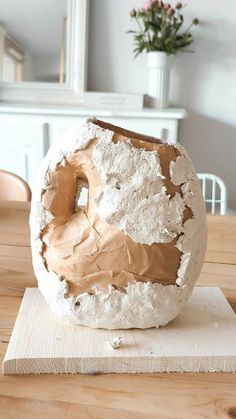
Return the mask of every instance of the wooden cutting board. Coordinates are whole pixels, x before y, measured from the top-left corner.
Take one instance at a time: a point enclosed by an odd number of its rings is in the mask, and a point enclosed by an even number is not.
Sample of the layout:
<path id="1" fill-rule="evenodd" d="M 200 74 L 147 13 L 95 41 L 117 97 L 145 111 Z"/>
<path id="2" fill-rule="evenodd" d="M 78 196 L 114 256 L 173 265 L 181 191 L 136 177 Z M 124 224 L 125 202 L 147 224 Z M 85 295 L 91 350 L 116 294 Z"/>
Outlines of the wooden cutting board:
<path id="1" fill-rule="evenodd" d="M 196 287 L 186 307 L 178 317 L 164 328 L 140 330 L 136 329 L 110 331 L 77 326 L 60 321 L 50 310 L 37 288 L 27 288 L 19 311 L 3 364 L 3 374 L 80 373 L 92 374 L 109 373 L 135 373 L 204 371 L 209 372 L 236 372 L 236 316 L 219 288 L 211 287 Z M 117 336 L 122 336 L 123 344 L 119 349 L 114 349 L 107 343 Z"/>

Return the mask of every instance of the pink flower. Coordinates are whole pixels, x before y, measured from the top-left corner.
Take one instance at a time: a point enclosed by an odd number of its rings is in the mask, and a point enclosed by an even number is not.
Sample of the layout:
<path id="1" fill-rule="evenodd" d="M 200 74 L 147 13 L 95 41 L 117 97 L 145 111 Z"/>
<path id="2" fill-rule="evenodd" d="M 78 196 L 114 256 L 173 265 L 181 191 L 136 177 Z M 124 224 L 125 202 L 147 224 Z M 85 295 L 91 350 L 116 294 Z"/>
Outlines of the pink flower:
<path id="1" fill-rule="evenodd" d="M 183 6 L 181 2 L 177 2 L 176 7 L 177 10 L 182 8 Z"/>
<path id="2" fill-rule="evenodd" d="M 146 1 L 146 2 L 143 6 L 142 8 L 144 11 L 148 11 L 150 9 L 151 5 L 151 4 L 150 0 Z"/>
<path id="3" fill-rule="evenodd" d="M 170 17 L 171 16 L 175 13 L 175 10 L 171 7 L 169 7 L 167 11 L 167 13 Z"/>
<path id="4" fill-rule="evenodd" d="M 144 4 L 142 9 L 145 11 L 147 11 L 154 5 L 158 4 L 158 0 L 148 0 L 148 2 L 147 0 L 145 4 Z"/>
<path id="5" fill-rule="evenodd" d="M 137 13 L 135 9 L 133 8 L 130 12 L 130 17 L 133 18 L 131 17 L 136 17 Z"/>
<path id="6" fill-rule="evenodd" d="M 164 5 L 164 9 L 167 10 L 172 7 L 171 6 L 169 3 L 165 3 Z"/>

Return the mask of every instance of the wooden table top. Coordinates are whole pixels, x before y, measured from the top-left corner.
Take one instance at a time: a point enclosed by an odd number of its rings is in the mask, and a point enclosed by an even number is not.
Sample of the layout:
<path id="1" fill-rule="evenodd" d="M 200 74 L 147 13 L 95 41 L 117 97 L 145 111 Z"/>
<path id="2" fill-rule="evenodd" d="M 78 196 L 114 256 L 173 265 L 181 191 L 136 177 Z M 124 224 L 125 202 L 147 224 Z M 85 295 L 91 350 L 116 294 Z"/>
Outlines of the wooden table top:
<path id="1" fill-rule="evenodd" d="M 97 375 L 56 375 L 0 376 L 0 419 L 36 419 L 40 418 L 49 419 L 99 418 L 103 419 L 118 418 L 132 418 L 136 419 L 161 418 L 236 418 L 236 375 L 224 373 L 166 373 L 146 375 L 119 374 Z M 0 357 L 2 362 L 11 334 L 25 287 L 36 286 L 36 282 L 32 269 L 28 226 L 29 204 L 25 203 L 0 203 Z M 236 216 L 208 216 L 209 229 L 207 251 L 203 268 L 197 285 L 212 286 L 219 286 L 236 312 Z"/>

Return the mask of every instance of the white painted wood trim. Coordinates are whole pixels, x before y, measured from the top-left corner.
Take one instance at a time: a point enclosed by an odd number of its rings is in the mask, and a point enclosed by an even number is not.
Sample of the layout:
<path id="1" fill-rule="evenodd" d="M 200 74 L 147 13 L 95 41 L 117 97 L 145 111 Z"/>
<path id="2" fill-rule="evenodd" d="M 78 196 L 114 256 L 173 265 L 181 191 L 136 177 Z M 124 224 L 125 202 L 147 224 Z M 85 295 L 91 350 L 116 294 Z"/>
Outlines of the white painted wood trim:
<path id="1" fill-rule="evenodd" d="M 49 123 L 43 123 L 42 130 L 43 128 L 43 158 L 46 155 L 49 149 L 50 145 L 50 127 Z"/>
<path id="2" fill-rule="evenodd" d="M 99 117 L 117 117 L 128 118 L 159 119 L 168 120 L 183 119 L 187 117 L 187 111 L 182 108 L 170 108 L 162 110 L 153 109 L 145 108 L 141 111 L 124 110 L 111 110 L 103 109 L 87 108 L 67 106 L 66 107 L 60 106 L 48 106 L 25 104 L 13 104 L 0 104 L 0 114 L 25 114 L 36 115 L 59 116 L 78 116 L 85 117 L 93 115 Z"/>
<path id="3" fill-rule="evenodd" d="M 4 47 L 4 43 L 6 31 L 4 27 L 1 24 L 0 26 L 0 78 L 2 77 L 3 67 L 3 63 Z"/>
<path id="4" fill-rule="evenodd" d="M 223 180 L 218 176 L 214 174 L 208 173 L 197 173 L 198 178 L 202 189 L 202 193 L 206 204 L 210 206 L 213 216 L 219 209 L 221 215 L 225 215 L 227 212 L 227 189 L 225 184 Z M 216 197 L 216 185 L 218 186 L 220 194 L 218 200 Z"/>
<path id="5" fill-rule="evenodd" d="M 89 0 L 68 0 L 68 30 L 67 35 L 68 39 L 67 48 L 68 73 L 66 83 L 62 85 L 55 83 L 28 82 L 16 83 L 0 82 L 0 100 L 10 102 L 26 102 L 49 103 L 55 104 L 60 103 L 72 103 L 81 104 L 83 100 L 83 95 L 86 88 L 86 70 L 87 42 L 88 38 L 87 33 L 88 27 L 87 23 L 88 19 L 88 10 Z"/>
<path id="6" fill-rule="evenodd" d="M 160 137 L 169 143 L 172 144 L 176 142 L 178 137 L 178 119 L 176 118 L 174 119 L 172 119 L 168 120 L 168 127 L 167 127 L 163 129 L 164 133 L 164 137 Z"/>

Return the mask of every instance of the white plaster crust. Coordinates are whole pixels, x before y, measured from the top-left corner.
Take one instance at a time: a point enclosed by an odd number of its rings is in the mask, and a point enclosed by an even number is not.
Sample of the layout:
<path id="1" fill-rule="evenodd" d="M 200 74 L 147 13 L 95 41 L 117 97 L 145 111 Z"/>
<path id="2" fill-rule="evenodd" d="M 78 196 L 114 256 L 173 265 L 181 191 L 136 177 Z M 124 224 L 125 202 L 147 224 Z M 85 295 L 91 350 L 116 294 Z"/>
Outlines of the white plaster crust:
<path id="1" fill-rule="evenodd" d="M 179 287 L 173 285 L 167 286 L 157 284 L 137 282 L 128 286 L 125 293 L 116 290 L 111 285 L 106 292 L 101 292 L 95 295 L 84 293 L 77 297 L 73 297 L 65 298 L 64 295 L 67 291 L 65 281 L 60 281 L 54 272 L 46 275 L 44 280 L 40 279 L 39 288 L 45 297 L 53 312 L 61 318 L 74 324 L 88 326 L 92 328 L 120 329 L 137 328 L 143 329 L 153 327 L 164 326 L 177 316 L 184 306 L 192 291 L 192 287 L 187 286 Z M 50 280 L 50 288 L 48 284 Z"/>
<path id="2" fill-rule="evenodd" d="M 93 161 L 95 166 L 103 181 L 103 189 L 95 199 L 97 211 L 103 220 L 114 225 L 128 235 L 134 241 L 141 244 L 166 243 L 172 241 L 176 236 L 182 232 L 182 221 L 185 204 L 178 193 L 172 198 L 166 194 L 166 188 L 163 182 L 163 176 L 157 152 L 149 151 L 134 148 L 127 139 L 122 142 L 114 143 L 111 141 L 104 141 L 101 139 L 95 146 L 93 152 Z"/>
<path id="3" fill-rule="evenodd" d="M 191 161 L 183 148 L 178 143 L 176 147 L 184 158 L 177 158 L 176 163 L 171 165 L 171 175 L 175 184 L 181 184 L 182 198 L 178 193 L 171 199 L 166 195 L 159 160 L 157 153 L 133 148 L 128 138 L 117 145 L 111 142 L 113 132 L 93 124 L 93 119 L 88 119 L 82 127 L 75 127 L 66 132 L 58 142 L 54 143 L 44 160 L 38 180 L 33 193 L 30 221 L 33 264 L 39 288 L 53 311 L 64 320 L 91 327 L 113 329 L 138 327 L 143 328 L 163 326 L 177 316 L 182 309 L 190 295 L 202 264 L 206 243 L 206 220 L 203 202 Z M 93 156 L 95 165 L 104 183 L 104 188 L 96 199 L 98 211 L 108 222 L 114 224 L 139 243 L 168 242 L 181 233 L 176 246 L 183 252 L 176 285 L 165 286 L 158 284 L 137 282 L 128 286 L 125 292 L 121 292 L 110 286 L 106 292 L 96 291 L 94 296 L 86 293 L 76 297 L 67 297 L 68 287 L 66 281 L 55 273 L 47 271 L 42 253 L 41 231 L 52 219 L 52 215 L 42 207 L 41 199 L 47 185 L 46 176 L 47 172 L 54 169 L 58 164 L 65 164 L 66 155 L 77 150 L 85 149 L 91 140 L 97 138 L 99 141 Z M 188 220 L 182 225 L 181 221 L 185 204 L 189 206 L 193 213 L 193 218 Z M 133 199 L 128 199 L 125 189 L 130 193 Z M 144 189 L 142 185 L 144 179 L 148 180 Z M 132 210 L 134 222 L 132 221 Z"/>
<path id="4" fill-rule="evenodd" d="M 170 171 L 170 176 L 172 183 L 176 185 L 180 185 L 186 182 L 186 180 L 187 180 L 191 179 L 194 175 L 194 173 L 191 160 L 189 159 L 185 156 L 178 156 L 175 162 L 173 161 L 170 162 L 169 173 Z"/>

